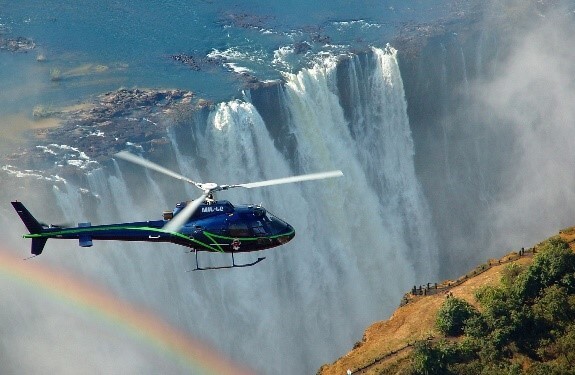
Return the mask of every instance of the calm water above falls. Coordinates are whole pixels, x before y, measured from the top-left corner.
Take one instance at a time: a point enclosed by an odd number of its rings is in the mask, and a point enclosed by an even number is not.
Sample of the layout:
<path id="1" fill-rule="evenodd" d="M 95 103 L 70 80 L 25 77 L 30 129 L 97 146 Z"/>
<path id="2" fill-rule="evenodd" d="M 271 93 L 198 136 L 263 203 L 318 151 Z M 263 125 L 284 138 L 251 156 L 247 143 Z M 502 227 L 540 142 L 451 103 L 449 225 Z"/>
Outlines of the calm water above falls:
<path id="1" fill-rule="evenodd" d="M 9 2 L 0 0 L 0 31 L 7 37 L 26 37 L 34 40 L 38 47 L 26 56 L 0 55 L 0 81 L 6 94 L 2 97 L 4 110 L 13 107 L 25 110 L 31 105 L 42 103 L 52 104 L 123 86 L 184 88 L 197 92 L 202 96 L 218 101 L 233 96 L 241 82 L 222 67 L 208 67 L 198 72 L 170 59 L 169 55 L 186 54 L 203 57 L 210 53 L 214 56 L 225 56 L 231 64 L 228 69 L 247 69 L 261 80 L 280 78 L 279 71 L 296 69 L 322 51 L 339 51 L 371 45 L 384 46 L 398 26 L 404 23 L 430 21 L 446 11 L 435 2 L 430 6 L 424 1 L 416 1 L 406 6 L 403 1 L 356 1 L 340 0 L 324 5 L 303 1 L 274 2 L 254 1 L 240 4 L 230 1 L 173 1 L 169 3 L 149 0 L 138 2 L 138 6 L 119 1 L 88 2 L 43 1 L 41 5 L 31 1 Z M 296 56 L 290 48 L 298 42 L 308 42 L 312 48 L 308 53 Z M 50 72 L 59 68 L 63 78 L 60 83 L 50 82 Z M 35 61 L 37 54 L 43 54 L 47 61 L 40 65 Z"/>

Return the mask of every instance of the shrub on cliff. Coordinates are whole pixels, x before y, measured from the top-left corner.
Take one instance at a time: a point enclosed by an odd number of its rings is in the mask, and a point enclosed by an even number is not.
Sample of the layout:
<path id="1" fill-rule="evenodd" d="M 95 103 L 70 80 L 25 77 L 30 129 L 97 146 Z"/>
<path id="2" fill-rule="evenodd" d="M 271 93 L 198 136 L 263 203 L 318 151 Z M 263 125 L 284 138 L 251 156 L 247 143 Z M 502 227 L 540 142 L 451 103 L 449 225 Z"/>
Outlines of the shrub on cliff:
<path id="1" fill-rule="evenodd" d="M 442 333 L 448 336 L 458 336 L 463 334 L 467 320 L 478 314 L 477 310 L 465 300 L 454 297 L 448 297 L 439 310 L 436 317 L 436 328 Z"/>
<path id="2" fill-rule="evenodd" d="M 501 276 L 501 283 L 503 287 L 507 288 L 511 288 L 517 278 L 526 268 L 516 263 L 511 263 L 503 268 Z"/>
<path id="3" fill-rule="evenodd" d="M 440 346 L 424 341 L 416 343 L 412 359 L 410 373 L 412 375 L 423 375 L 444 374 L 448 374 L 448 355 L 444 352 Z"/>
<path id="4" fill-rule="evenodd" d="M 529 302 L 539 295 L 543 289 L 554 284 L 565 287 L 569 293 L 575 292 L 575 253 L 569 248 L 567 244 L 559 239 L 550 239 L 536 255 L 532 265 L 518 276 L 512 286 L 513 291 L 522 302 Z"/>

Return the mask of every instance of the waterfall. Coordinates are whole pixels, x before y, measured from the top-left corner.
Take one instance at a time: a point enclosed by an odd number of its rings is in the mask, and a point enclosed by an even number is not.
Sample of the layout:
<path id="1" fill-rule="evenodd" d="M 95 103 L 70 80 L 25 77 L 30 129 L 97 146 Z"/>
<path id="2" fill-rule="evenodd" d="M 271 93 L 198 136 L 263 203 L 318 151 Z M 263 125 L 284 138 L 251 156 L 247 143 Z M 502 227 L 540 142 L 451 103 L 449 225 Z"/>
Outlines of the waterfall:
<path id="1" fill-rule="evenodd" d="M 268 372 L 305 372 L 316 367 L 319 358 L 329 359 L 330 353 L 345 351 L 368 323 L 395 308 L 402 294 L 421 277 L 432 278 L 437 270 L 437 250 L 427 206 L 414 172 L 413 149 L 402 84 L 394 49 L 373 49 L 373 66 L 363 68 L 357 63 L 351 63 L 350 81 L 356 82 L 355 92 L 362 91 L 353 104 L 363 108 L 362 122 L 348 123 L 338 96 L 336 75 L 337 59 L 329 57 L 309 69 L 285 76 L 286 83 L 280 96 L 281 104 L 288 114 L 289 124 L 284 128 L 295 138 L 296 150 L 278 150 L 271 135 L 279 129 L 269 130 L 253 104 L 245 101 L 234 101 L 219 104 L 209 117 L 206 133 L 198 136 L 199 154 L 208 159 L 206 170 L 208 180 L 220 183 L 238 183 L 341 168 L 346 176 L 342 179 L 247 191 L 226 192 L 226 198 L 239 203 L 262 203 L 266 208 L 295 225 L 297 234 L 293 242 L 282 248 L 265 252 L 267 265 L 244 275 L 220 281 L 219 293 L 225 295 L 222 310 L 241 310 L 242 324 L 235 324 L 238 340 L 255 345 L 262 340 L 275 343 L 268 354 L 261 356 L 261 363 L 249 362 Z M 268 322 L 275 327 L 270 333 L 261 322 Z M 238 295 L 251 297 L 248 305 Z"/>
<path id="2" fill-rule="evenodd" d="M 108 287 L 127 300 L 147 306 L 187 332 L 212 344 L 235 360 L 247 364 L 262 373 L 309 373 L 347 351 L 361 336 L 365 326 L 374 321 L 386 318 L 398 305 L 403 294 L 415 284 L 433 280 L 437 270 L 437 250 L 427 206 L 414 171 L 414 153 L 402 83 L 394 49 L 375 49 L 365 56 L 348 58 L 346 68 L 338 58 L 327 57 L 296 74 L 286 74 L 277 97 L 286 122 L 276 129 L 264 121 L 255 104 L 246 99 L 216 104 L 202 126 L 190 125 L 193 137 L 183 138 L 169 131 L 176 167 L 180 172 L 194 179 L 222 184 L 242 183 L 340 168 L 345 173 L 343 178 L 248 190 L 236 189 L 218 193 L 218 199 L 227 199 L 236 204 L 259 204 L 296 227 L 296 238 L 285 246 L 255 254 L 237 254 L 237 262 L 251 261 L 262 255 L 267 259 L 255 267 L 211 272 L 185 272 L 193 268 L 193 256 L 175 245 L 107 243 L 95 243 L 93 248 L 79 250 L 70 245 L 60 254 L 47 247 L 50 256 Z M 199 192 L 176 181 L 159 182 L 156 175 L 115 161 L 110 168 L 96 170 L 87 175 L 85 188 L 68 184 L 52 189 L 56 200 L 68 220 L 90 220 L 96 224 L 112 221 L 158 219 L 162 210 L 181 200 L 197 198 Z M 226 255 L 201 253 L 201 265 L 222 265 L 232 261 Z M 179 195 L 169 202 L 161 191 L 166 183 Z M 283 136 L 292 140 L 290 148 L 278 143 Z M 346 86 L 350 94 L 347 104 L 341 99 Z M 152 206 L 156 211 L 156 217 L 149 217 Z M 86 196 L 94 197 L 86 204 Z"/>
<path id="3" fill-rule="evenodd" d="M 162 211 L 200 194 L 196 188 L 121 161 L 105 162 L 105 144 L 93 144 L 99 156 L 89 161 L 77 146 L 40 144 L 42 157 L 12 136 L 17 127 L 29 127 L 30 107 L 53 101 L 56 107 L 70 89 L 81 95 L 105 86 L 112 89 L 124 75 L 149 79 L 135 64 L 112 64 L 107 72 L 64 80 L 51 88 L 8 80 L 7 106 L 28 112 L 5 129 L 10 153 L 0 171 L 4 205 L 0 207 L 2 250 L 15 261 L 5 264 L 0 287 L 3 296 L 1 353 L 4 373 L 77 373 L 76 365 L 102 373 L 184 373 L 182 368 L 155 346 L 147 346 L 84 310 L 72 300 L 59 301 L 53 284 L 14 279 L 10 264 L 75 276 L 69 278 L 112 293 L 114 297 L 157 315 L 180 330 L 264 374 L 315 373 L 319 366 L 349 351 L 369 323 L 387 318 L 411 286 L 459 276 L 479 263 L 535 243 L 573 223 L 574 149 L 570 143 L 574 120 L 573 23 L 569 10 L 550 1 L 516 9 L 491 2 L 433 21 L 426 15 L 414 24 L 404 24 L 400 8 L 389 13 L 391 22 L 371 30 L 397 36 L 402 50 L 400 75 L 397 54 L 391 47 L 337 57 L 326 51 L 344 51 L 341 45 L 318 46 L 333 29 L 333 21 L 315 31 L 289 32 L 290 44 L 308 36 L 318 41 L 301 55 L 289 46 L 290 62 L 310 62 L 304 69 L 284 75 L 280 83 L 252 81 L 253 75 L 245 75 L 251 87 L 242 99 L 212 105 L 201 100 L 202 109 L 181 120 L 180 108 L 163 118 L 164 105 L 155 108 L 153 122 L 173 121 L 167 132 L 170 142 L 151 145 L 152 153 L 141 155 L 203 182 L 238 183 L 341 168 L 344 178 L 249 190 L 220 191 L 218 198 L 237 204 L 258 203 L 296 227 L 296 237 L 284 246 L 254 254 L 237 254 L 239 264 L 267 257 L 255 267 L 211 272 L 186 272 L 196 265 L 188 249 L 168 244 L 97 242 L 90 248 L 80 248 L 75 241 L 48 240 L 43 256 L 18 263 L 29 251 L 29 241 L 19 237 L 25 230 L 8 201 L 18 199 L 40 220 L 56 224 L 86 222 L 100 224 L 161 218 Z M 286 40 L 274 30 L 239 29 L 241 45 L 274 49 Z M 201 93 L 204 73 L 223 83 L 218 96 L 233 77 L 212 67 L 200 73 L 182 66 L 180 73 L 193 78 L 184 85 Z M 4 34 L 20 31 L 33 36 L 47 19 L 4 18 Z M 230 265 L 231 259 L 225 254 L 200 254 L 201 265 Z M 23 138 L 30 142 L 49 143 L 58 129 L 43 129 Z M 8 53 L 9 71 L 23 72 L 31 59 Z M 186 41 L 172 41 L 167 54 L 185 48 Z M 285 66 L 279 53 L 274 55 L 273 67 Z M 259 54 L 251 66 L 265 66 L 265 58 Z M 261 18 L 246 20 L 275 24 L 277 20 Z M 235 50 L 237 37 L 222 42 Z M 356 41 L 363 46 L 376 36 Z M 48 70 L 33 63 L 35 72 Z M 253 76 L 265 75 L 255 67 Z M 268 40 L 260 45 L 257 34 Z M 163 72 L 152 81 L 163 81 Z M 100 124 L 103 130 L 115 122 Z M 24 96 L 22 103 L 9 105 Z"/>

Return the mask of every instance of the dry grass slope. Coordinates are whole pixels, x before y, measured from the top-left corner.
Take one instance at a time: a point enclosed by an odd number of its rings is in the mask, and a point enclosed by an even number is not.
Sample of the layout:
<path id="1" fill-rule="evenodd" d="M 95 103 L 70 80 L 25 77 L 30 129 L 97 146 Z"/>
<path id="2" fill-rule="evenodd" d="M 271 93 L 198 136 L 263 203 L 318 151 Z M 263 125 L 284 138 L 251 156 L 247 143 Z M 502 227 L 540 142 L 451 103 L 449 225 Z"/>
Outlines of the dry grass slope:
<path id="1" fill-rule="evenodd" d="M 531 265 L 533 252 L 537 250 L 538 245 L 526 251 L 522 257 L 519 253 L 511 253 L 498 260 L 491 260 L 486 264 L 480 266 L 473 271 L 455 281 L 447 281 L 439 285 L 437 292 L 424 296 L 408 296 L 407 303 L 398 308 L 388 320 L 377 322 L 368 327 L 361 342 L 357 343 L 351 351 L 331 364 L 324 365 L 318 370 L 318 374 L 325 375 L 343 375 L 350 369 L 353 374 L 404 374 L 409 362 L 407 357 L 412 350 L 412 346 L 415 342 L 423 340 L 432 340 L 441 336 L 435 327 L 435 319 L 437 312 L 444 301 L 448 293 L 465 300 L 473 305 L 477 306 L 474 296 L 475 291 L 486 285 L 497 285 L 500 281 L 502 269 L 511 263 L 517 263 L 523 265 Z M 569 228 L 559 232 L 559 236 L 574 249 L 575 245 L 575 228 Z"/>

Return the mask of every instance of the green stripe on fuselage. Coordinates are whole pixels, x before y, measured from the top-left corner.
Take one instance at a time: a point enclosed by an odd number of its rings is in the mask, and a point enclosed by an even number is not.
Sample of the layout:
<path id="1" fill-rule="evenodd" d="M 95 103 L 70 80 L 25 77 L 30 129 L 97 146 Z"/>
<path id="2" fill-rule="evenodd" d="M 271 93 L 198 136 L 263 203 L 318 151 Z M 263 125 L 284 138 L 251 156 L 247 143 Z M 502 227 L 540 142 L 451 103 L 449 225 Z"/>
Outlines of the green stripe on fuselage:
<path id="1" fill-rule="evenodd" d="M 79 227 L 67 229 L 55 230 L 49 230 L 41 233 L 33 234 L 26 234 L 22 237 L 29 239 L 38 238 L 57 238 L 63 236 L 88 234 L 90 233 L 108 231 L 131 230 L 153 232 L 167 234 L 180 238 L 191 245 L 195 244 L 199 245 L 209 251 L 224 253 L 226 252 L 216 240 L 226 240 L 231 242 L 235 239 L 242 241 L 256 241 L 263 238 L 274 239 L 279 237 L 292 235 L 293 231 L 287 234 L 283 234 L 265 237 L 234 237 L 226 236 L 204 231 L 203 234 L 214 243 L 215 246 L 211 245 L 190 237 L 179 232 L 172 232 L 166 231 L 160 228 L 145 226 L 121 225 L 113 225 L 109 226 L 97 226 Z"/>

